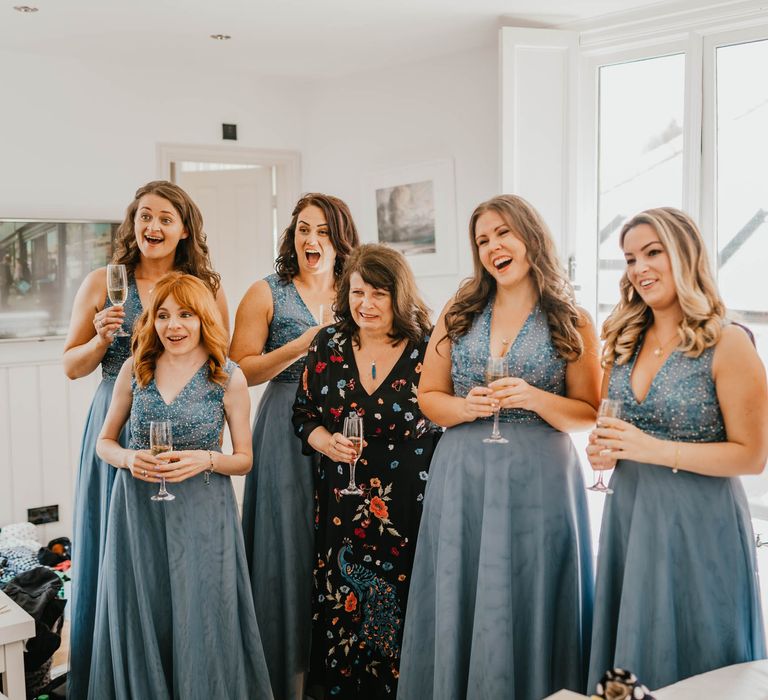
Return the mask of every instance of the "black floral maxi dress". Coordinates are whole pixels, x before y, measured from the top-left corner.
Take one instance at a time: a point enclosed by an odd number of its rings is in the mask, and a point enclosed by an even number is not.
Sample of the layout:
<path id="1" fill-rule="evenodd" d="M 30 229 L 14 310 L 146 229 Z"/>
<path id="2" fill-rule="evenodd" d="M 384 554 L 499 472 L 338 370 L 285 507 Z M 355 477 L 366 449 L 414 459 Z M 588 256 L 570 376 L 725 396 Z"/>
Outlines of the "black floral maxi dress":
<path id="1" fill-rule="evenodd" d="M 342 432 L 344 418 L 352 411 L 363 417 L 366 444 L 357 465 L 356 481 L 365 494 L 361 496 L 344 496 L 339 493 L 349 482 L 349 465 L 320 456 L 316 472 L 315 552 L 312 644 L 308 692 L 319 698 L 394 698 L 396 694 L 400 651 L 408 590 L 429 465 L 436 440 L 436 428 L 420 413 L 416 394 L 428 337 L 417 344 L 408 343 L 392 370 L 371 396 L 362 387 L 350 340 L 331 326 L 322 330 L 312 342 L 294 406 L 293 423 L 306 455 L 314 452 L 305 439 L 320 424 L 331 432 Z"/>

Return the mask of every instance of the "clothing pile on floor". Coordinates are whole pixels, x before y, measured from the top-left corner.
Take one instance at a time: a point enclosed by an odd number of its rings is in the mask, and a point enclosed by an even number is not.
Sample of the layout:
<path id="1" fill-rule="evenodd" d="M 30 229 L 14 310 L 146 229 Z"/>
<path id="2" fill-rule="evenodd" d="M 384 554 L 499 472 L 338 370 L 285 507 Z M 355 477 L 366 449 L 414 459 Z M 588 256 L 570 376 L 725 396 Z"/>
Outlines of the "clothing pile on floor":
<path id="1" fill-rule="evenodd" d="M 68 537 L 50 541 L 46 547 L 37 541 L 35 524 L 27 523 L 18 523 L 3 527 L 0 531 L 0 589 L 35 620 L 35 636 L 27 642 L 24 656 L 25 678 L 27 695 L 32 698 L 50 683 L 50 671 L 53 654 L 61 644 L 60 634 L 66 602 L 63 591 L 63 584 L 68 578 L 65 572 L 70 566 L 70 543 Z"/>

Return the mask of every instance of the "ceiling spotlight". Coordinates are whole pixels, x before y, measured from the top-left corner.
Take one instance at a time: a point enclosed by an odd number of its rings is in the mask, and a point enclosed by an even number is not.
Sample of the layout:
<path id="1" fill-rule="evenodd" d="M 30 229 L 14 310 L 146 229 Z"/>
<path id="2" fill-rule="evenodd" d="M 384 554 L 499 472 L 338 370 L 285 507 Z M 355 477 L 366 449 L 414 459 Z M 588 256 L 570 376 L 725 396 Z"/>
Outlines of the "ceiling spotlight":
<path id="1" fill-rule="evenodd" d="M 14 8 L 13 9 L 19 12 L 24 13 L 34 13 L 38 11 L 38 7 L 26 6 L 14 6 Z"/>
<path id="2" fill-rule="evenodd" d="M 224 34 L 211 34 L 210 37 L 211 38 L 215 40 L 224 41 L 229 40 L 232 38 L 230 35 Z"/>

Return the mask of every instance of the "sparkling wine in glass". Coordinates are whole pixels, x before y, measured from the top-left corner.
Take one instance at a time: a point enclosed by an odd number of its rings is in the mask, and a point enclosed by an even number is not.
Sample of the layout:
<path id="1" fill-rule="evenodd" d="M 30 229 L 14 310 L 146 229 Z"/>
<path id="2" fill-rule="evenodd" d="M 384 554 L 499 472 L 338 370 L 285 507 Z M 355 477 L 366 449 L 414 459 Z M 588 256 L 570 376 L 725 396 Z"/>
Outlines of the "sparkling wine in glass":
<path id="1" fill-rule="evenodd" d="M 355 484 L 355 470 L 356 464 L 362 452 L 364 436 L 363 427 L 363 418 L 352 411 L 345 419 L 343 427 L 343 435 L 351 441 L 355 450 L 355 458 L 349 462 L 350 470 L 350 476 L 348 486 L 339 492 L 343 495 L 362 495 L 363 491 Z"/>
<path id="2" fill-rule="evenodd" d="M 112 304 L 116 306 L 123 306 L 127 300 L 128 288 L 128 284 L 126 266 L 122 264 L 109 264 L 107 267 L 107 289 L 109 298 Z M 113 333 L 113 337 L 128 337 L 130 334 L 124 331 L 122 326 Z"/>
<path id="3" fill-rule="evenodd" d="M 508 376 L 508 366 L 505 357 L 489 357 L 487 362 L 485 374 L 486 385 L 497 380 Z M 500 408 L 497 407 L 494 411 L 494 419 L 492 432 L 490 437 L 484 439 L 483 442 L 490 443 L 504 444 L 509 442 L 501 434 L 499 430 L 499 416 Z"/>
<path id="4" fill-rule="evenodd" d="M 621 402 L 613 399 L 602 399 L 598 412 L 598 425 L 600 417 L 609 417 L 620 418 L 621 414 Z M 587 489 L 609 495 L 613 493 L 613 490 L 603 482 L 604 470 L 597 470 L 597 481 Z M 611 450 L 604 450 L 604 454 L 609 454 Z"/>
<path id="5" fill-rule="evenodd" d="M 150 450 L 153 456 L 155 456 L 172 450 L 172 431 L 170 421 L 151 421 L 150 426 Z M 159 492 L 150 498 L 154 501 L 171 501 L 176 498 L 166 490 L 165 476 L 161 476 L 161 482 Z"/>

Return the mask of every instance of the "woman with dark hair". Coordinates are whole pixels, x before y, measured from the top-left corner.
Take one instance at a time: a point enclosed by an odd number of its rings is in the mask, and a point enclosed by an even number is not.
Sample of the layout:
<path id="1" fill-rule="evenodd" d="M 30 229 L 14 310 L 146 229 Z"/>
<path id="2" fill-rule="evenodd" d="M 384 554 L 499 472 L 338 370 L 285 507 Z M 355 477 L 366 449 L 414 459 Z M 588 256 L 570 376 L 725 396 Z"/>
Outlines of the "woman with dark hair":
<path id="1" fill-rule="evenodd" d="M 433 457 L 415 561 L 403 650 L 399 697 L 424 700 L 476 698 L 538 700 L 562 688 L 585 691 L 592 607 L 592 558 L 586 501 L 578 457 L 567 432 L 593 427 L 599 396 L 600 371 L 596 333 L 587 314 L 574 305 L 572 289 L 558 260 L 552 238 L 539 214 L 522 198 L 504 194 L 477 206 L 469 225 L 475 275 L 464 283 L 441 315 L 427 351 L 418 402 L 427 417 L 448 428 Z M 500 358 L 508 365 L 508 376 L 490 381 L 484 376 L 489 357 Z M 483 442 L 491 432 L 488 417 L 499 410 L 505 444 Z"/>
<path id="2" fill-rule="evenodd" d="M 285 700 L 303 700 L 305 676 L 308 668 L 311 619 L 310 605 L 312 558 L 312 465 L 290 430 L 291 408 L 309 344 L 324 320 L 330 320 L 337 281 L 347 256 L 358 243 L 358 232 L 346 203 L 326 194 L 313 193 L 302 196 L 293 211 L 291 222 L 283 234 L 273 274 L 251 286 L 238 308 L 230 354 L 241 366 L 250 386 L 269 382 L 259 406 L 253 428 L 254 469 L 246 479 L 243 512 L 243 529 L 255 604 L 275 697 Z"/>
<path id="3" fill-rule="evenodd" d="M 173 269 L 199 277 L 214 294 L 223 323 L 228 328 L 228 311 L 219 276 L 212 268 L 200 211 L 188 195 L 175 184 L 165 181 L 152 181 L 138 189 L 117 232 L 117 243 L 112 262 L 125 265 L 128 273 L 127 300 L 123 306 L 115 306 L 107 298 L 106 268 L 96 269 L 85 278 L 75 298 L 63 359 L 66 375 L 72 379 L 84 377 L 101 365 L 102 379 L 92 402 L 85 428 L 76 483 L 73 522 L 73 572 L 69 693 L 72 698 L 84 698 L 88 681 L 99 569 L 103 552 L 111 493 L 116 471 L 96 455 L 96 441 L 109 406 L 115 380 L 121 367 L 130 354 L 130 338 L 113 335 L 121 326 L 130 331 L 143 308 L 149 303 L 153 288 L 159 279 Z M 122 444 L 127 444 L 128 430 L 121 435 Z"/>
<path id="4" fill-rule="evenodd" d="M 97 447 L 100 457 L 117 468 L 100 582 L 88 698 L 95 700 L 126 698 L 255 698 L 271 700 L 272 695 L 250 591 L 244 547 L 230 475 L 248 473 L 252 463 L 249 422 L 250 402 L 246 381 L 238 367 L 226 357 L 228 338 L 209 288 L 198 278 L 176 272 L 164 276 L 155 286 L 152 301 L 137 323 L 132 355 L 121 368 Z M 158 453 L 151 433 L 151 421 L 168 421 L 171 428 Z M 161 478 L 171 485 L 172 501 L 154 501 Z M 232 454 L 221 453 L 220 438 L 226 421 L 232 440 Z M 131 436 L 128 449 L 117 442 L 125 420 L 130 420 Z"/>
<path id="5" fill-rule="evenodd" d="M 604 395 L 622 403 L 622 419 L 601 417 L 588 446 L 589 459 L 596 470 L 616 468 L 609 483 L 614 493 L 606 502 L 600 535 L 594 625 L 590 667 L 590 688 L 614 665 L 630 669 L 652 689 L 724 666 L 766 658 L 755 547 L 748 504 L 739 475 L 762 473 L 768 453 L 768 393 L 765 370 L 746 332 L 726 319 L 726 311 L 710 269 L 702 235 L 689 215 L 669 207 L 640 212 L 623 226 L 619 241 L 628 265 L 620 283 L 620 301 L 603 325 Z"/>
<path id="6" fill-rule="evenodd" d="M 395 698 L 402 631 L 421 507 L 436 431 L 420 412 L 417 400 L 422 361 L 430 329 L 428 310 L 420 299 L 413 276 L 403 256 L 386 246 L 362 245 L 349 257 L 337 294 L 336 308 L 337 323 L 320 331 L 312 342 L 294 406 L 293 423 L 306 455 L 318 454 L 315 552 L 312 647 L 308 695 L 317 698 Z M 364 439 L 361 454 L 343 430 L 347 414 L 362 417 Z M 349 469 L 358 455 L 356 481 Z"/>

